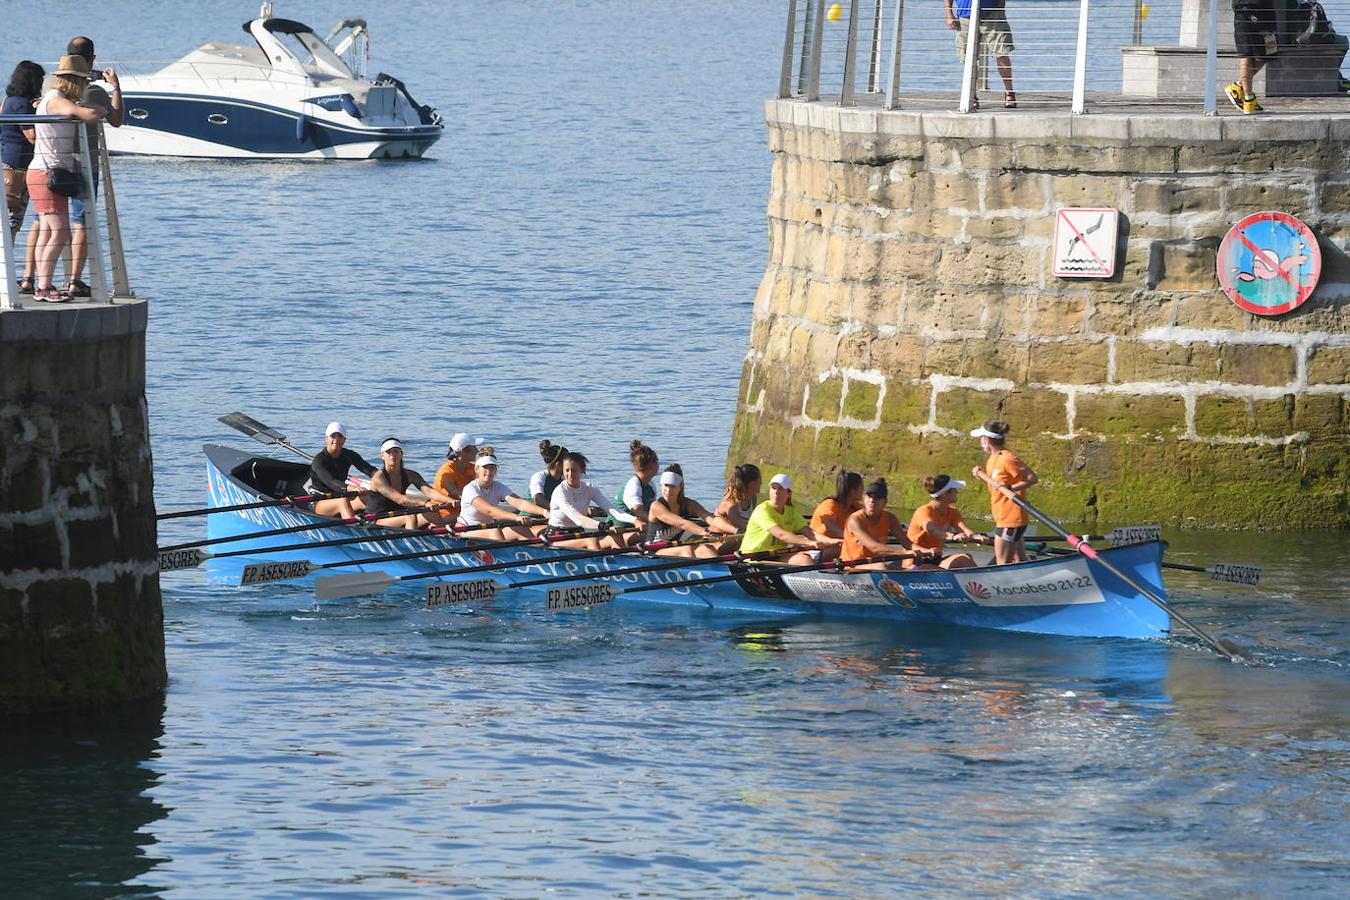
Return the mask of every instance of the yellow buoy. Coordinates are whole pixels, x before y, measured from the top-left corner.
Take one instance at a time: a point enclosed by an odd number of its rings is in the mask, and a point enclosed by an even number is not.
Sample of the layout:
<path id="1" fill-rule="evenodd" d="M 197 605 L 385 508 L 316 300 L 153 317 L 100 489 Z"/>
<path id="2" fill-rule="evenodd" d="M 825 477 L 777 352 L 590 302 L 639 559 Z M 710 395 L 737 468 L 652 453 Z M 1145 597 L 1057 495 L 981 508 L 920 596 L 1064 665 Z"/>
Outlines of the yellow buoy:
<path id="1" fill-rule="evenodd" d="M 1150 13 L 1150 8 L 1148 4 L 1140 4 L 1140 20 L 1148 20 Z"/>
<path id="2" fill-rule="evenodd" d="M 836 22 L 843 18 L 843 8 L 841 3 L 835 3 L 830 6 L 826 14 L 826 18 L 830 21 Z"/>

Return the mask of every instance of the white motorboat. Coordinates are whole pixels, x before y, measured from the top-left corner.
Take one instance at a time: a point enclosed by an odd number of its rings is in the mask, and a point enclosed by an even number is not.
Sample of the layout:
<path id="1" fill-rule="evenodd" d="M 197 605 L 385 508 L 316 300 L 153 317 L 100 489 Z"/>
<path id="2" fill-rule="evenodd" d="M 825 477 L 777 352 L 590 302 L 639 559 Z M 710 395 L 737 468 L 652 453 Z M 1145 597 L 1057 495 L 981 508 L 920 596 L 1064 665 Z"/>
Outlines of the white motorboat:
<path id="1" fill-rule="evenodd" d="M 418 159 L 442 136 L 443 122 L 433 109 L 417 103 L 400 80 L 381 73 L 372 80 L 364 78 L 363 48 L 368 39 L 365 20 L 351 18 L 339 24 L 325 42 L 303 23 L 272 16 L 272 4 L 264 4 L 260 16 L 242 26 L 258 45 L 253 47 L 208 43 L 151 75 L 123 74 L 124 127 L 104 129 L 110 153 L 209 158 Z"/>

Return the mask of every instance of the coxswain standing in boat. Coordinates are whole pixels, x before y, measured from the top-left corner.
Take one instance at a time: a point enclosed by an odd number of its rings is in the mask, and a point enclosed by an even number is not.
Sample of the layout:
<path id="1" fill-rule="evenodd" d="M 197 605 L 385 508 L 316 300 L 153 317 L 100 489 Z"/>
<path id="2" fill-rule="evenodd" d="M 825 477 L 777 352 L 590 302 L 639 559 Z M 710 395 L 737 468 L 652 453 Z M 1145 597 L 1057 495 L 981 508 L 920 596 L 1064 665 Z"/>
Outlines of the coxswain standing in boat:
<path id="1" fill-rule="evenodd" d="M 789 476 L 779 473 L 770 480 L 769 499 L 759 504 L 750 517 L 740 547 L 741 553 L 752 554 L 767 552 L 777 553 L 780 561 L 795 565 L 807 565 L 819 561 L 825 549 L 836 551 L 840 543 L 830 538 L 817 535 L 810 529 L 805 519 L 792 505 L 792 482 Z"/>
<path id="2" fill-rule="evenodd" d="M 970 436 L 980 438 L 981 447 L 988 456 L 985 467 L 977 466 L 972 469 L 972 474 L 988 486 L 991 499 L 991 509 L 995 527 L 994 534 L 995 562 L 1000 565 L 1028 561 L 1028 556 L 1025 549 L 1025 533 L 1030 520 L 1028 512 L 1000 492 L 999 487 L 1006 487 L 1024 500 L 1028 488 L 1038 483 L 1038 476 L 1016 454 L 1005 446 L 1011 426 L 1001 421 L 990 421 L 970 432 Z"/>
<path id="3" fill-rule="evenodd" d="M 464 487 L 461 497 L 460 522 L 476 529 L 466 533 L 474 537 L 500 541 L 532 538 L 537 534 L 527 523 L 525 513 L 546 518 L 549 511 L 521 497 L 504 484 L 496 480 L 499 463 L 494 455 L 482 454 L 475 458 L 476 478 Z M 547 526 L 540 523 L 539 532 Z M 503 527 L 496 523 L 512 523 Z"/>
<path id="4" fill-rule="evenodd" d="M 911 519 L 907 535 L 914 548 L 932 553 L 940 562 L 941 568 L 949 569 L 973 567 L 977 564 L 969 554 L 959 552 L 948 555 L 944 553 L 946 542 L 950 535 L 968 541 L 989 544 L 993 541 L 992 537 L 974 533 L 966 524 L 955 504 L 960 489 L 967 487 L 965 482 L 953 479 L 945 474 L 924 478 L 923 486 L 931 501 L 917 508 Z"/>
<path id="5" fill-rule="evenodd" d="M 593 531 L 603 530 L 611 522 L 600 517 L 614 513 L 609 508 L 609 501 L 597 487 L 583 480 L 590 462 L 582 453 L 569 451 L 564 453 L 561 461 L 563 480 L 553 491 L 549 503 L 549 526 L 554 529 L 582 528 Z M 553 543 L 553 546 L 576 547 L 593 550 L 604 548 L 617 549 L 626 545 L 622 534 L 613 534 L 600 537 L 591 536 Z"/>
<path id="6" fill-rule="evenodd" d="M 316 500 L 312 507 L 314 514 L 350 518 L 365 508 L 371 492 L 363 490 L 355 499 L 345 496 L 351 489 L 348 483 L 349 472 L 353 467 L 369 477 L 375 474 L 376 468 L 354 451 L 345 448 L 347 426 L 334 420 L 325 428 L 325 445 L 323 450 L 313 458 L 304 490 L 314 496 L 329 494 L 341 495 L 328 499 Z"/>
<path id="7" fill-rule="evenodd" d="M 852 514 L 862 508 L 863 486 L 864 482 L 861 474 L 842 469 L 836 477 L 836 489 L 834 495 L 821 501 L 814 510 L 810 523 L 812 530 L 816 533 L 843 541 L 845 525 Z"/>
<path id="8" fill-rule="evenodd" d="M 862 508 L 849 516 L 845 529 L 840 559 L 845 563 L 877 556 L 901 557 L 893 561 L 881 561 L 849 566 L 854 570 L 871 570 L 928 568 L 920 563 L 933 561 L 931 556 L 917 551 L 911 543 L 897 517 L 886 509 L 888 498 L 888 487 L 884 479 L 878 478 L 866 487 L 863 493 Z"/>
<path id="9" fill-rule="evenodd" d="M 382 517 L 395 510 L 402 508 L 419 511 L 405 515 L 378 519 L 380 525 L 411 530 L 429 527 L 428 519 L 419 513 L 426 510 L 434 520 L 441 521 L 436 511 L 453 503 L 453 498 L 433 487 L 417 472 L 403 466 L 403 449 L 398 439 L 390 437 L 381 444 L 382 468 L 375 472 L 371 481 L 372 492 L 366 502 L 366 508 L 369 513 Z M 406 492 L 410 486 L 418 488 L 428 501 L 412 498 Z"/>
<path id="10" fill-rule="evenodd" d="M 721 529 L 727 533 L 740 533 L 744 531 L 757 504 L 757 497 L 762 481 L 760 469 L 752 463 L 746 463 L 734 467 L 727 480 L 725 490 L 714 517 L 726 527 Z"/>
<path id="11" fill-rule="evenodd" d="M 713 539 L 719 534 L 735 534 L 723 531 L 726 526 L 721 524 L 698 502 L 685 496 L 682 469 L 678 464 L 672 464 L 659 476 L 660 494 L 648 507 L 649 521 L 645 539 L 647 543 L 677 540 Z M 709 558 L 730 551 L 726 541 L 671 547 L 656 551 L 656 555 L 687 558 Z"/>
<path id="12" fill-rule="evenodd" d="M 550 507 L 553 493 L 564 480 L 563 470 L 564 458 L 568 453 L 567 448 L 544 439 L 539 442 L 539 451 L 545 465 L 544 469 L 537 471 L 531 478 L 529 487 L 531 498 L 535 504 L 544 507 Z"/>

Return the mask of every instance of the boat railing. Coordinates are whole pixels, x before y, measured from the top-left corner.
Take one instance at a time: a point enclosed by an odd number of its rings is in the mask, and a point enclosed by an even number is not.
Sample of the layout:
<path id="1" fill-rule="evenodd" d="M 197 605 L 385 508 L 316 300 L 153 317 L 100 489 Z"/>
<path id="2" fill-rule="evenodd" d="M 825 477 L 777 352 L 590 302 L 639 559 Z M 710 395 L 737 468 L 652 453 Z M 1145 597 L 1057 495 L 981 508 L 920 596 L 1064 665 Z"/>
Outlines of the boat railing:
<path id="1" fill-rule="evenodd" d="M 222 58 L 218 60 L 210 60 L 130 61 L 114 63 L 113 67 L 120 73 L 134 77 L 147 77 L 158 73 L 169 67 L 175 67 L 175 75 L 185 78 L 194 78 L 205 86 L 214 88 L 240 80 L 229 73 L 230 66 L 253 73 L 248 80 L 260 80 L 272 84 L 302 85 L 319 83 L 332 78 L 313 71 L 307 76 L 274 69 L 264 64 Z M 310 70 L 313 66 L 306 66 L 306 71 Z"/>
<path id="2" fill-rule="evenodd" d="M 129 282 L 120 227 L 118 219 L 112 171 L 102 133 L 102 123 L 93 123 L 100 131 L 96 164 L 100 173 L 97 195 L 102 202 L 86 202 L 84 220 L 91 303 L 111 304 L 116 299 L 135 298 Z M 18 289 L 19 260 L 16 248 L 16 236 L 6 220 L 0 244 L 3 248 L 3 280 L 0 284 L 0 310 L 23 309 Z M 62 116 L 0 115 L 0 124 L 14 124 L 26 127 L 38 124 L 75 123 L 74 119 Z M 85 197 L 96 197 L 93 166 L 80 164 L 79 171 Z M 76 127 L 78 157 L 81 162 L 91 159 L 88 131 L 85 127 Z M 68 241 L 63 252 L 68 266 L 70 245 Z"/>
<path id="3" fill-rule="evenodd" d="M 1130 105 L 1212 115 L 1228 101 L 1223 87 L 1237 78 L 1238 56 L 1234 46 L 1232 0 L 1189 0 L 1153 7 L 1145 0 L 1007 0 L 1003 2 L 951 0 L 952 5 L 971 8 L 963 41 L 949 21 L 947 0 L 786 0 L 786 26 L 777 96 L 849 106 L 869 106 L 887 109 L 954 109 L 962 114 L 980 109 L 979 91 L 1005 92 L 1004 69 L 1010 69 L 1018 109 L 1065 109 L 1080 115 L 1122 100 Z M 1305 15 L 1291 2 L 1276 2 L 1279 53 L 1260 76 L 1257 92 L 1290 96 L 1345 96 L 1337 73 L 1344 37 L 1298 37 Z M 993 17 L 1006 18 L 1014 49 L 999 60 L 999 41 L 977 39 L 981 15 L 991 29 L 1000 30 Z M 1350 0 L 1320 0 L 1331 22 L 1350 32 Z M 1002 110 L 1001 98 L 991 105 Z"/>

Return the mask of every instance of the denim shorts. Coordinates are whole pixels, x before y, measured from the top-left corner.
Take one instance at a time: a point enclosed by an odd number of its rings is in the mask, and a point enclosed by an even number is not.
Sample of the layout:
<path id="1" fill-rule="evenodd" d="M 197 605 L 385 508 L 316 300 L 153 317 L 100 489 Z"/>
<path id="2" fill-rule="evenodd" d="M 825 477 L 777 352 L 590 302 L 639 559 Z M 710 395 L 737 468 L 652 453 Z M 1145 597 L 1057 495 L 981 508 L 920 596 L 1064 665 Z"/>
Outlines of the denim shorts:
<path id="1" fill-rule="evenodd" d="M 69 208 L 69 212 L 71 219 L 71 224 L 75 226 L 83 226 L 84 222 L 85 208 L 85 204 L 83 195 L 70 199 Z M 96 172 L 94 179 L 95 198 L 96 198 L 99 184 L 99 179 Z"/>

